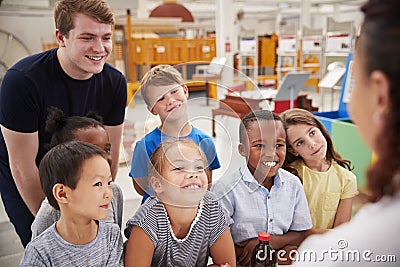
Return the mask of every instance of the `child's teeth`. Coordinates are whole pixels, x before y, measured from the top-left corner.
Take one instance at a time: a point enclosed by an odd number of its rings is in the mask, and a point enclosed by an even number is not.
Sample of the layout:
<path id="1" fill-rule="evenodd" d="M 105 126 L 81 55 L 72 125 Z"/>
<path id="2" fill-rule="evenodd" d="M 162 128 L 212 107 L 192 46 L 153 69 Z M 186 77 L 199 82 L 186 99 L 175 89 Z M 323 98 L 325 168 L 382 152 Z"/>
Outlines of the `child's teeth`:
<path id="1" fill-rule="evenodd" d="M 264 162 L 264 164 L 268 167 L 272 167 L 276 166 L 277 163 L 274 161 L 270 161 L 268 162 Z"/>
<path id="2" fill-rule="evenodd" d="M 187 189 L 195 189 L 201 187 L 198 185 L 189 185 L 191 186 L 186 186 Z"/>

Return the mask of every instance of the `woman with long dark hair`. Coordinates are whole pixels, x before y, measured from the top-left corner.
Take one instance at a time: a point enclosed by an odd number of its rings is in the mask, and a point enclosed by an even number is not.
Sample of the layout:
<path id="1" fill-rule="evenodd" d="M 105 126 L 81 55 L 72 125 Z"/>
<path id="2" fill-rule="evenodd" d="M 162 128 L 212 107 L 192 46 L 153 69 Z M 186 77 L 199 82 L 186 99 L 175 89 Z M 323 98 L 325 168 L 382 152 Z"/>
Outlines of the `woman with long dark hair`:
<path id="1" fill-rule="evenodd" d="M 349 108 L 350 114 L 363 140 L 377 154 L 377 160 L 367 169 L 367 182 L 371 195 L 371 203 L 363 207 L 350 222 L 339 227 L 330 233 L 311 237 L 303 243 L 296 257 L 298 266 L 309 266 L 315 264 L 323 266 L 363 266 L 367 265 L 376 266 L 383 264 L 387 266 L 398 266 L 400 258 L 400 219 L 399 213 L 400 207 L 400 114 L 398 107 L 400 103 L 400 0 L 370 0 L 360 8 L 365 15 L 360 34 L 356 44 L 353 73 L 354 77 L 354 83 Z"/>

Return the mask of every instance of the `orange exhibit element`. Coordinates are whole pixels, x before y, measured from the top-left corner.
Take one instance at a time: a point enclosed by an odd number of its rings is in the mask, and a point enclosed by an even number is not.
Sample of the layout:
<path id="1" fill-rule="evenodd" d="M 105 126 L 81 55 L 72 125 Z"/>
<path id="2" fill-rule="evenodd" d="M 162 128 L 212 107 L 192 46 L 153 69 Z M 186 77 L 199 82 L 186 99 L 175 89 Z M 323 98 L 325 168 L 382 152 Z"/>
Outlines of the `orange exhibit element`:
<path id="1" fill-rule="evenodd" d="M 187 8 L 182 5 L 172 1 L 164 1 L 164 3 L 158 6 L 154 9 L 150 13 L 149 17 L 158 17 L 156 18 L 165 17 L 169 17 L 182 18 L 182 22 L 194 22 L 194 19 L 191 13 Z"/>
<path id="2" fill-rule="evenodd" d="M 305 58 L 303 63 L 306 64 L 318 64 L 320 63 L 318 57 L 315 55 L 309 55 L 306 57 Z M 304 67 L 304 70 L 307 71 L 312 72 L 310 73 L 315 74 L 319 69 L 320 68 L 317 65 L 312 67 Z"/>

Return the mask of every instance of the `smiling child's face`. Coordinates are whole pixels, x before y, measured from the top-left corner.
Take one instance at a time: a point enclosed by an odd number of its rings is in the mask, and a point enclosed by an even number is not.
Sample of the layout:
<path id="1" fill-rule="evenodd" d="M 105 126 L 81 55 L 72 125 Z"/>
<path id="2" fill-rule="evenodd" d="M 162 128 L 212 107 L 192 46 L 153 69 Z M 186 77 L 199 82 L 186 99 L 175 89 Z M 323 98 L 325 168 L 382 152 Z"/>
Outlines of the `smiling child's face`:
<path id="1" fill-rule="evenodd" d="M 275 120 L 262 120 L 250 122 L 247 131 L 247 140 L 243 144 L 239 144 L 239 153 L 247 159 L 247 165 L 249 169 L 259 183 L 262 184 L 266 178 L 270 178 L 276 175 L 279 169 L 283 165 L 286 154 L 286 134 L 282 122 Z"/>
<path id="2" fill-rule="evenodd" d="M 207 191 L 208 181 L 205 168 L 207 168 L 198 148 L 183 144 L 169 148 L 165 153 L 166 157 L 161 175 L 163 177 L 156 178 L 159 182 L 158 187 L 153 187 L 159 197 L 166 203 L 177 206 L 198 206 L 199 202 Z"/>
<path id="3" fill-rule="evenodd" d="M 148 107 L 149 111 L 154 115 L 159 115 L 161 121 L 169 120 L 173 120 L 182 116 L 185 115 L 188 96 L 188 90 L 186 86 L 177 84 L 167 85 L 154 87 L 147 89 L 149 90 L 148 94 L 149 102 L 150 103 Z"/>

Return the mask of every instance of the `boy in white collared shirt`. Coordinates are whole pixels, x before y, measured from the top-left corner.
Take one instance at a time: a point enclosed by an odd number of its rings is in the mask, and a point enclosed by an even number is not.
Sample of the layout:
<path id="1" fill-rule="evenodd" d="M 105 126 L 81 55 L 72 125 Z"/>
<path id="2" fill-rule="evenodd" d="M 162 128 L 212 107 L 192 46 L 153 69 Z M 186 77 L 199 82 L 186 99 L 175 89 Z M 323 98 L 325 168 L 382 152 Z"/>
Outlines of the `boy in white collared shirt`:
<path id="1" fill-rule="evenodd" d="M 240 265 L 249 266 L 252 252 L 258 242 L 257 238 L 258 232 L 267 231 L 271 234 L 270 244 L 276 250 L 282 249 L 289 251 L 296 248 L 304 238 L 304 231 L 313 227 L 304 191 L 299 178 L 281 168 L 286 154 L 286 135 L 282 121 L 278 115 L 266 110 L 252 111 L 243 118 L 239 129 L 240 141 L 238 148 L 241 155 L 246 158 L 247 164 L 232 173 L 221 178 L 212 189 L 217 195 L 221 197 L 220 201 L 229 220 L 233 239 L 235 246 L 237 261 Z M 290 263 L 286 254 L 287 261 L 281 259 L 280 264 L 286 264 Z"/>

